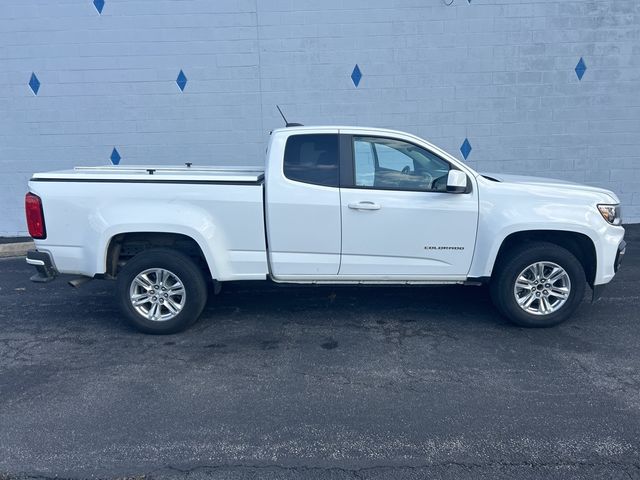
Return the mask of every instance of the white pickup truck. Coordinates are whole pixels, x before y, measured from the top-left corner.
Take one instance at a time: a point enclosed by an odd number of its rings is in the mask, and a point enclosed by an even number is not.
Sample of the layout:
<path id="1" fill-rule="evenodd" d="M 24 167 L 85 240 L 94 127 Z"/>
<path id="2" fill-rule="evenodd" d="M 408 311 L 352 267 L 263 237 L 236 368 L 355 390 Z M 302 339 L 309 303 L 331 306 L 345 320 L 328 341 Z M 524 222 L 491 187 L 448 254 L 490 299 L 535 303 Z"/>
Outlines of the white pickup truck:
<path id="1" fill-rule="evenodd" d="M 604 189 L 553 180 L 505 175 L 480 175 L 449 154 L 413 135 L 384 129 L 345 127 L 293 127 L 272 131 L 264 169 L 227 167 L 90 167 L 32 175 L 26 200 L 27 223 L 37 249 L 28 253 L 27 262 L 38 269 L 33 281 L 49 281 L 61 272 L 91 278 L 117 279 L 117 300 L 133 326 L 147 333 L 173 333 L 188 327 L 201 315 L 211 282 L 216 291 L 221 282 L 270 279 L 276 282 L 318 284 L 489 284 L 495 306 L 518 325 L 538 327 L 554 325 L 568 318 L 583 300 L 587 283 L 595 299 L 615 275 L 625 250 L 618 197 Z"/>

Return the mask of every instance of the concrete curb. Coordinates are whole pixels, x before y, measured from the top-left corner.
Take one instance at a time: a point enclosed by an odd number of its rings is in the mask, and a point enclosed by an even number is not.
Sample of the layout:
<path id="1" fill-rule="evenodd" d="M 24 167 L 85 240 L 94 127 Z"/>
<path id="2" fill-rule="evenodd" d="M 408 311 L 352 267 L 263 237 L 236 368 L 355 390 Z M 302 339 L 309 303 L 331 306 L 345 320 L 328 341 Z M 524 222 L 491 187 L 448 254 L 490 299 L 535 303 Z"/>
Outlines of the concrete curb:
<path id="1" fill-rule="evenodd" d="M 33 242 L 20 242 L 18 243 L 0 244 L 0 258 L 8 257 L 25 256 L 28 250 L 34 249 L 35 247 Z"/>

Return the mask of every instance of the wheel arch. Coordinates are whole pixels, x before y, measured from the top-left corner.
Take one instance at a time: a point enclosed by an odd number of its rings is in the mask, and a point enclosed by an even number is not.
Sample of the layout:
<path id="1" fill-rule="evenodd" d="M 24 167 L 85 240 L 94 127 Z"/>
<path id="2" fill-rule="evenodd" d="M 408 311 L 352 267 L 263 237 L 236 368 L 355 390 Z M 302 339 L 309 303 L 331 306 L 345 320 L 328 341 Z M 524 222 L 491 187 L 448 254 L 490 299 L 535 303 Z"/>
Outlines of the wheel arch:
<path id="1" fill-rule="evenodd" d="M 593 287 L 596 275 L 597 267 L 597 254 L 595 245 L 592 239 L 586 234 L 574 231 L 554 230 L 524 230 L 511 233 L 504 238 L 499 248 L 492 267 L 491 276 L 499 267 L 501 262 L 505 259 L 507 254 L 517 248 L 524 244 L 536 242 L 546 242 L 554 244 L 569 250 L 579 261 L 584 269 L 586 280 L 590 287 Z"/>
<path id="2" fill-rule="evenodd" d="M 215 279 L 215 267 L 212 262 L 210 253 L 203 242 L 186 233 L 180 232 L 155 231 L 149 230 L 125 230 L 110 235 L 106 241 L 102 263 L 105 275 L 110 278 L 115 278 L 123 265 L 137 253 L 154 248 L 169 248 L 174 249 L 194 258 L 197 262 L 210 277 Z"/>

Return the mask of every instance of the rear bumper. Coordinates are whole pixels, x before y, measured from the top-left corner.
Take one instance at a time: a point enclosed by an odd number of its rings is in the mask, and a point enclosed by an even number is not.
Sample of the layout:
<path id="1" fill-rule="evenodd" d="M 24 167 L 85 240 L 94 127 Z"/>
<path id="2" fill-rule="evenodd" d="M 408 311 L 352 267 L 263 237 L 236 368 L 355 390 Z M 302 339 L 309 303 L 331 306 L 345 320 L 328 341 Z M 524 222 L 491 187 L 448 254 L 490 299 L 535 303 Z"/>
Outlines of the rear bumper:
<path id="1" fill-rule="evenodd" d="M 32 250 L 27 253 L 26 261 L 29 265 L 33 265 L 38 272 L 32 276 L 30 280 L 37 283 L 44 283 L 53 280 L 58 274 L 58 273 L 53 264 L 50 254 L 46 252 L 41 252 L 36 250 Z"/>
<path id="2" fill-rule="evenodd" d="M 623 260 L 624 256 L 626 252 L 626 242 L 623 240 L 619 243 L 613 266 L 616 273 L 619 269 Z M 608 284 L 602 284 L 598 285 L 594 285 L 592 289 L 593 291 L 592 302 L 594 302 L 601 298 L 603 294 L 605 289 Z"/>

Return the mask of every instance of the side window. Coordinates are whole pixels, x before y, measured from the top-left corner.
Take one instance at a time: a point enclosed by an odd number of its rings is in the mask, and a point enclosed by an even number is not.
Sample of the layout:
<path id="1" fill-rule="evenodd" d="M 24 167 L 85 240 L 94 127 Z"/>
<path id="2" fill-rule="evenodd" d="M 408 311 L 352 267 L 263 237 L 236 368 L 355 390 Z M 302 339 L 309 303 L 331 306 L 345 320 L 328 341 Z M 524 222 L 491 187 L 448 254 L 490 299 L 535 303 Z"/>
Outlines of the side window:
<path id="1" fill-rule="evenodd" d="M 446 180 L 450 167 L 449 163 L 427 150 L 412 144 L 398 140 L 374 137 L 354 137 L 354 169 L 356 186 L 383 189 L 423 191 L 446 191 Z"/>
<path id="2" fill-rule="evenodd" d="M 290 136 L 286 142 L 284 157 L 284 175 L 289 179 L 301 182 L 332 187 L 339 187 L 339 143 L 337 134 L 303 134 Z"/>
<path id="3" fill-rule="evenodd" d="M 414 163 L 412 158 L 401 151 L 383 143 L 376 142 L 371 144 L 376 150 L 380 169 L 399 171 L 399 172 L 406 171 L 414 172 Z"/>

